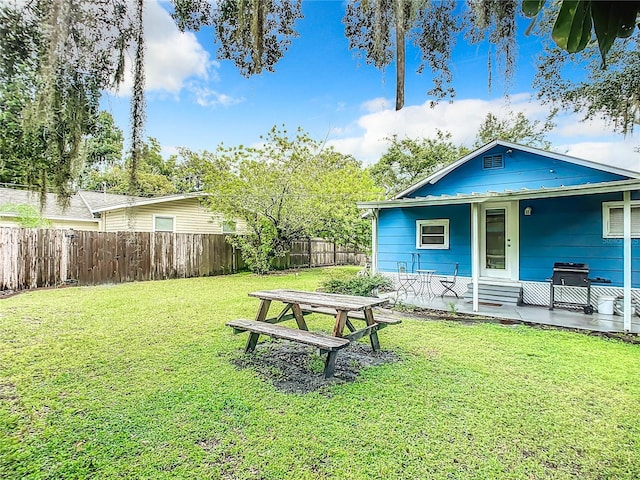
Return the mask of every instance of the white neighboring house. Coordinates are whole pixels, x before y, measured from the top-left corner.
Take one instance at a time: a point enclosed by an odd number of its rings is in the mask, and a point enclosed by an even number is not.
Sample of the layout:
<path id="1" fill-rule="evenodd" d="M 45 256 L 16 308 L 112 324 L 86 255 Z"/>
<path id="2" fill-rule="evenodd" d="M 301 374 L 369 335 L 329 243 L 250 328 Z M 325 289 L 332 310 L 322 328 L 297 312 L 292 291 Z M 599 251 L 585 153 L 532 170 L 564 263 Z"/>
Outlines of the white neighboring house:
<path id="1" fill-rule="evenodd" d="M 59 206 L 56 194 L 46 194 L 46 202 L 40 211 L 40 196 L 38 192 L 8 188 L 0 188 L 0 227 L 5 226 L 11 227 L 20 226 L 19 221 L 20 214 L 6 206 L 17 205 L 29 205 L 41 212 L 42 217 L 51 222 L 51 228 L 56 228 L 110 232 L 121 231 L 193 233 L 206 234 L 241 233 L 247 231 L 244 222 L 225 220 L 223 216 L 210 211 L 203 202 L 204 193 L 194 193 L 171 195 L 151 198 L 86 191 L 80 191 L 70 197 L 69 204 L 65 209 Z"/>

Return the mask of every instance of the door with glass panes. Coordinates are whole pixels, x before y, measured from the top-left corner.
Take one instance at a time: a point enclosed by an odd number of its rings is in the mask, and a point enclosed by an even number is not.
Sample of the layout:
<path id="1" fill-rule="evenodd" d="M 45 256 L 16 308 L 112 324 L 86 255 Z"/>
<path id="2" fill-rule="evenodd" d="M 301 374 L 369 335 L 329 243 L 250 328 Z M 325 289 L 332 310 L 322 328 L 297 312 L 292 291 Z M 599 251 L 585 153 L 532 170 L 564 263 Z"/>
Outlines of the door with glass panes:
<path id="1" fill-rule="evenodd" d="M 517 234 L 518 230 L 518 202 L 503 202 L 501 203 L 493 203 L 481 206 L 480 213 L 480 276 L 487 278 L 517 280 L 518 244 Z"/>

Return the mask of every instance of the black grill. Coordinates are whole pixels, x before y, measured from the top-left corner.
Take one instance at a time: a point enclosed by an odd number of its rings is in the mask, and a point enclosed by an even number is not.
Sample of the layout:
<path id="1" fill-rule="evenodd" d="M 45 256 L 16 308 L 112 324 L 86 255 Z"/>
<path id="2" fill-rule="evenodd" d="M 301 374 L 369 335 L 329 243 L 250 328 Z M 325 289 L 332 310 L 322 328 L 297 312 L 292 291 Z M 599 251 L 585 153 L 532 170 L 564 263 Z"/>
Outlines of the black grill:
<path id="1" fill-rule="evenodd" d="M 584 263 L 562 262 L 554 262 L 552 281 L 553 285 L 575 286 L 586 287 L 589 283 L 589 266 Z"/>
<path id="2" fill-rule="evenodd" d="M 591 304 L 591 281 L 588 277 L 589 273 L 589 267 L 586 263 L 563 262 L 555 262 L 553 268 L 553 275 L 550 281 L 550 302 L 549 309 L 552 310 L 555 306 L 574 307 L 582 307 L 585 314 L 591 314 L 594 310 Z M 587 289 L 587 299 L 585 304 L 581 304 L 573 302 L 555 301 L 555 288 L 564 286 L 581 287 Z"/>

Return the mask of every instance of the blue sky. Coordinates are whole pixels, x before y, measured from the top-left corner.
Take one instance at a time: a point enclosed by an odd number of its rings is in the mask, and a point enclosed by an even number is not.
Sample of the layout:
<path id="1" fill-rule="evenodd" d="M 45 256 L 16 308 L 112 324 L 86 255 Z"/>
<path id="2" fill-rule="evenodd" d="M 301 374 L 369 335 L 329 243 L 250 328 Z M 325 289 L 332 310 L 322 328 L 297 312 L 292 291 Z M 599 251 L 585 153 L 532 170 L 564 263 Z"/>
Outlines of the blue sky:
<path id="1" fill-rule="evenodd" d="M 494 70 L 492 89 L 488 88 L 488 45 L 472 46 L 461 40 L 454 51 L 452 62 L 456 95 L 453 104 L 443 100 L 433 109 L 426 94 L 431 87 L 431 73 L 415 74 L 420 54 L 409 46 L 408 54 L 405 109 L 395 113 L 395 71 L 392 65 L 385 73 L 367 65 L 349 49 L 342 22 L 344 3 L 332 0 L 303 0 L 304 18 L 295 25 L 300 34 L 275 68 L 275 73 L 265 73 L 248 79 L 241 76 L 230 61 L 217 61 L 212 30 L 181 34 L 168 15 L 169 3 L 147 0 L 145 14 L 146 35 L 147 115 L 146 135 L 159 139 L 165 154 L 173 153 L 180 145 L 196 150 L 214 150 L 220 142 L 229 145 L 254 145 L 274 125 L 285 125 L 289 132 L 301 127 L 319 141 L 325 139 L 338 150 L 353 155 L 365 164 L 374 163 L 387 148 L 386 138 L 393 134 L 412 137 L 434 136 L 437 128 L 451 132 L 456 143 L 471 145 L 481 122 L 488 112 L 500 115 L 509 110 L 525 112 L 529 118 L 543 120 L 549 109 L 531 98 L 531 83 L 535 71 L 534 58 L 539 48 L 538 39 L 519 35 L 518 62 L 515 77 L 508 87 L 509 97 L 505 98 L 506 87 L 500 73 Z M 637 138 L 612 135 L 602 122 L 580 123 L 576 115 L 564 115 L 549 137 L 557 151 L 584 158 L 640 171 L 640 155 L 632 150 L 640 143 Z M 126 82 L 119 92 L 105 97 L 102 106 L 113 114 L 119 126 L 127 131 L 129 123 L 129 86 Z"/>

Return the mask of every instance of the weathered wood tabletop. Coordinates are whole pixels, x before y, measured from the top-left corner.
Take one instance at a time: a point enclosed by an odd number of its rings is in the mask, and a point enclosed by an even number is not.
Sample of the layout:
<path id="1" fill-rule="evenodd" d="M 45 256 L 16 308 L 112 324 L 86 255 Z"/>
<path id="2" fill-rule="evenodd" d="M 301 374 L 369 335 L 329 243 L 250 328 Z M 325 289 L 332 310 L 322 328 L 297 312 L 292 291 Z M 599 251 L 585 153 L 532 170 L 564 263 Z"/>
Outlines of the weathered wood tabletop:
<path id="1" fill-rule="evenodd" d="M 374 297 L 366 297 L 283 289 L 252 292 L 248 295 L 261 299 L 261 304 L 255 319 L 257 321 L 269 321 L 276 323 L 285 319 L 285 315 L 290 309 L 300 329 L 308 330 L 305 320 L 302 306 L 321 307 L 328 307 L 336 310 L 335 321 L 332 335 L 336 337 L 344 337 L 354 341 L 365 336 L 370 336 L 373 350 L 379 349 L 377 334 L 378 325 L 375 321 L 372 307 L 384 304 L 387 300 Z M 348 320 L 348 314 L 352 311 L 363 311 L 366 327 L 362 329 L 355 329 Z M 276 318 L 267 319 L 267 314 L 272 301 L 285 302 L 285 307 Z M 344 335 L 345 325 L 352 331 L 348 336 Z"/>
<path id="2" fill-rule="evenodd" d="M 275 290 L 260 291 L 249 293 L 249 296 L 256 297 L 265 300 L 274 300 L 289 303 L 304 304 L 322 307 L 331 307 L 337 310 L 353 311 L 354 310 L 362 310 L 386 303 L 389 300 L 373 297 L 367 297 L 325 293 L 283 289 Z"/>

